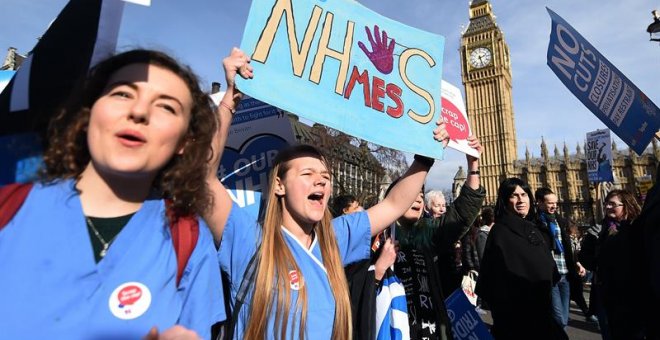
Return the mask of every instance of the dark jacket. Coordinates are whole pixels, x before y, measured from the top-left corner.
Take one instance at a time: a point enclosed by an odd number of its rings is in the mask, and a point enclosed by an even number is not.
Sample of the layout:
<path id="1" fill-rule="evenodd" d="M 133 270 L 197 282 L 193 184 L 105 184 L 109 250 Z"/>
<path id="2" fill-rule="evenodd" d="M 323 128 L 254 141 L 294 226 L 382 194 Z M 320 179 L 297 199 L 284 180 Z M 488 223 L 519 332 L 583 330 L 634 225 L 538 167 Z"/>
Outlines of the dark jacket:
<path id="1" fill-rule="evenodd" d="M 371 263 L 371 259 L 367 259 L 350 264 L 345 267 L 345 273 L 348 281 L 351 303 L 353 327 L 353 339 L 358 340 L 371 340 L 376 338 L 376 315 L 375 310 L 376 296 L 375 273 L 373 270 L 369 270 Z"/>
<path id="2" fill-rule="evenodd" d="M 496 222 L 489 234 L 481 265 L 481 271 L 477 282 L 476 293 L 487 302 L 491 309 L 494 321 L 492 332 L 496 339 L 567 339 L 566 334 L 554 319 L 552 314 L 551 289 L 557 277 L 556 266 L 548 247 L 549 238 L 541 226 L 510 213 L 497 217 Z"/>
<path id="3" fill-rule="evenodd" d="M 409 319 L 411 339 L 419 339 L 424 327 L 428 325 L 420 320 L 415 320 L 416 312 L 411 310 L 422 299 L 421 295 L 430 296 L 435 325 L 433 339 L 452 339 L 451 328 L 444 302 L 447 292 L 443 292 L 440 285 L 441 279 L 437 264 L 439 256 L 438 250 L 452 245 L 466 233 L 478 215 L 485 197 L 485 190 L 481 187 L 477 191 L 463 185 L 460 195 L 441 219 L 422 218 L 413 225 L 409 226 L 402 226 L 397 224 L 396 237 L 399 242 L 399 255 L 395 264 L 395 273 L 401 279 L 406 291 L 406 297 L 409 308 Z M 427 286 L 432 288 L 427 292 L 418 283 L 418 278 L 410 273 L 421 273 L 428 282 Z"/>
<path id="4" fill-rule="evenodd" d="M 652 189 L 648 192 L 640 215 L 635 221 L 632 228 L 634 233 L 641 233 L 641 236 L 634 235 L 634 239 L 642 239 L 641 248 L 644 252 L 638 260 L 642 266 L 642 270 L 639 274 L 639 280 L 643 285 L 637 289 L 640 291 L 645 291 L 649 292 L 644 305 L 645 309 L 644 314 L 646 318 L 645 326 L 648 339 L 660 339 L 660 307 L 660 267 L 660 163 L 656 173 L 656 182 Z"/>
<path id="5" fill-rule="evenodd" d="M 476 244 L 476 235 L 473 235 L 472 231 L 469 231 L 461 240 L 462 259 L 463 269 L 462 267 L 463 273 L 467 273 L 471 270 L 474 270 L 478 272 L 480 267 L 479 256 Z"/>
<path id="6" fill-rule="evenodd" d="M 590 269 L 594 270 L 594 282 L 592 286 L 598 293 L 599 301 L 605 309 L 612 339 L 644 339 L 644 321 L 647 315 L 643 312 L 648 303 L 646 293 L 640 296 L 640 292 L 647 292 L 644 279 L 646 268 L 644 268 L 643 242 L 641 238 L 642 233 L 627 221 L 622 221 L 615 234 L 609 230 L 609 222 L 606 218 L 602 223 L 602 228 L 594 246 L 592 237 L 584 240 L 589 241 L 580 252 L 580 258 L 586 261 Z"/>
<path id="7" fill-rule="evenodd" d="M 488 227 L 484 225 L 479 228 L 475 242 L 479 261 L 481 261 L 482 260 L 486 242 L 488 237 L 489 231 L 484 230 Z"/>

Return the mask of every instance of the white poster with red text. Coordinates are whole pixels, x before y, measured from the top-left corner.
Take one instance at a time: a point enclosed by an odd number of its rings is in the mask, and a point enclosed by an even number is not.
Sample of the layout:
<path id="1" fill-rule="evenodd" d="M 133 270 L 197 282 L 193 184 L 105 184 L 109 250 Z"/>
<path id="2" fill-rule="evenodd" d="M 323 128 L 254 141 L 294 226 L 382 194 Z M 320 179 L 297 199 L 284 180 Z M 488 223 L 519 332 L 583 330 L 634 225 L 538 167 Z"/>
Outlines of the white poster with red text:
<path id="1" fill-rule="evenodd" d="M 443 80 L 442 79 L 441 90 L 442 110 L 441 110 L 443 119 L 446 125 L 447 132 L 449 133 L 450 139 L 448 146 L 461 152 L 468 154 L 477 158 L 480 156 L 477 150 L 471 148 L 468 144 L 467 137 L 473 134 L 467 117 L 465 105 L 459 88 Z"/>

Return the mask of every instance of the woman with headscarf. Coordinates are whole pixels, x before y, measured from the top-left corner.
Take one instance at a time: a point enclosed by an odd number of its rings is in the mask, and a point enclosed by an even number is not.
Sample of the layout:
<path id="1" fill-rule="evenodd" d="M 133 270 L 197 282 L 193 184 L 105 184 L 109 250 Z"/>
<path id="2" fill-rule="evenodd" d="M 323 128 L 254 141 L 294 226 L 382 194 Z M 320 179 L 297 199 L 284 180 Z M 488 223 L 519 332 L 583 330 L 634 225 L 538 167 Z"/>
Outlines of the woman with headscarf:
<path id="1" fill-rule="evenodd" d="M 491 309 L 493 320 L 492 335 L 498 339 L 567 339 L 567 335 L 552 316 L 551 288 L 558 275 L 555 263 L 549 249 L 548 233 L 536 222 L 536 213 L 532 203 L 533 197 L 529 184 L 517 178 L 508 178 L 500 184 L 495 210 L 496 222 L 488 237 L 481 265 L 481 271 L 476 288 L 477 295 L 487 302 Z"/>

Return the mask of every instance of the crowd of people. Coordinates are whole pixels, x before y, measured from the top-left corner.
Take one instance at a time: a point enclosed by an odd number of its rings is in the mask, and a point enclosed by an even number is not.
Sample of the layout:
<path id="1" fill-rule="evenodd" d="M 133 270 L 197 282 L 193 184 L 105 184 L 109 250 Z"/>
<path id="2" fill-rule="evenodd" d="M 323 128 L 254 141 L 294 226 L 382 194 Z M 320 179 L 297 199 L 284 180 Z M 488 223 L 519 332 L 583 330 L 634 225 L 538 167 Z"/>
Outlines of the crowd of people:
<path id="1" fill-rule="evenodd" d="M 434 160 L 417 155 L 406 173 L 392 183 L 382 201 L 364 209 L 353 195 L 335 196 L 331 214 L 332 175 L 322 152 L 310 145 L 296 145 L 280 151 L 275 159 L 265 194 L 265 216 L 257 221 L 234 203 L 216 175 L 234 112 L 243 95 L 235 85 L 235 77 L 254 78 L 247 55 L 235 48 L 223 62 L 228 89 L 216 108 L 201 89 L 195 73 L 163 53 L 146 50 L 125 51 L 98 64 L 51 123 L 41 180 L 28 188 L 27 196 L 0 231 L 0 291 L 4 292 L 0 320 L 0 334 L 7 338 L 115 338 L 186 339 L 218 337 L 228 339 L 375 339 L 375 297 L 385 276 L 396 275 L 404 287 L 410 339 L 453 339 L 445 298 L 461 287 L 462 276 L 473 272 L 477 278 L 478 308 L 492 311 L 492 335 L 498 339 L 565 339 L 571 296 L 590 320 L 598 322 L 604 339 L 646 339 L 658 336 L 653 313 L 644 313 L 643 300 L 635 297 L 640 283 L 658 300 L 658 271 L 657 230 L 657 187 L 642 210 L 630 191 L 612 190 L 605 199 L 605 219 L 581 239 L 576 224 L 559 216 L 557 195 L 546 187 L 533 191 L 522 179 L 510 178 L 500 183 L 494 208 L 484 207 L 485 191 L 480 182 L 479 158 L 467 155 L 468 177 L 457 198 L 448 206 L 441 191 L 424 192 L 424 182 Z M 593 272 L 590 307 L 585 303 L 581 288 L 588 271 Z M 442 119 L 431 137 L 443 148 L 449 139 Z M 480 140 L 470 135 L 468 145 L 482 154 Z"/>

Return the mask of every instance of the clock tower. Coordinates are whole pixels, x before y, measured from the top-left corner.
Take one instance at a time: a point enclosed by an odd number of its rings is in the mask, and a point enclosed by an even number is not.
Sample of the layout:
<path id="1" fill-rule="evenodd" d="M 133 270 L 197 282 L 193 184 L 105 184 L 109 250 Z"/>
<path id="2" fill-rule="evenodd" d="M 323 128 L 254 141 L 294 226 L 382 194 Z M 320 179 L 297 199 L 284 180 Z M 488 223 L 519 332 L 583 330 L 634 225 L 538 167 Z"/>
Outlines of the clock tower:
<path id="1" fill-rule="evenodd" d="M 462 81 L 465 87 L 466 105 L 468 115 L 472 128 L 484 147 L 484 152 L 480 161 L 481 182 L 487 191 L 486 204 L 495 204 L 499 183 L 507 177 L 515 176 L 514 164 L 517 150 L 515 124 L 512 102 L 512 79 L 508 47 L 504 39 L 504 35 L 495 22 L 491 4 L 486 0 L 473 0 L 470 5 L 469 13 L 470 17 L 469 25 L 462 34 L 460 51 L 461 55 Z"/>

